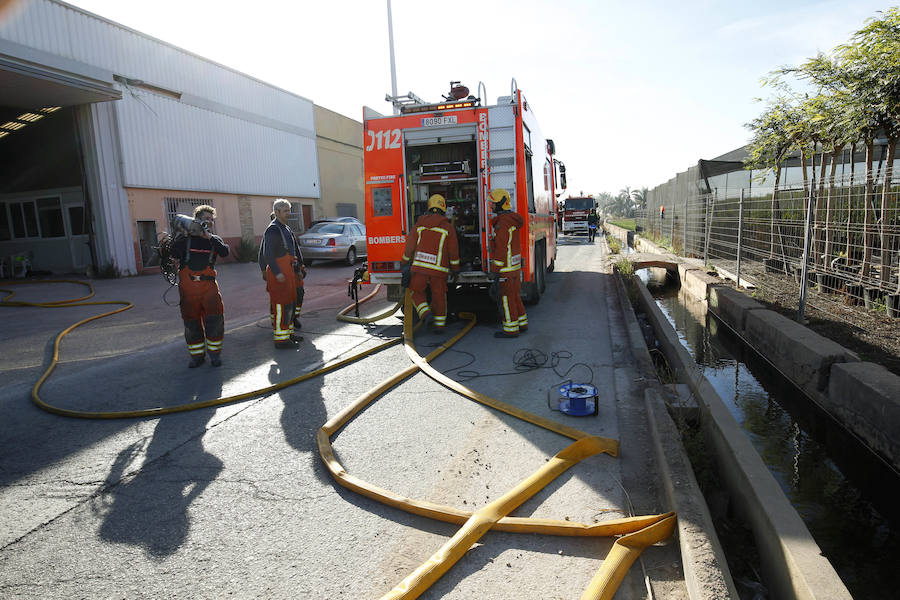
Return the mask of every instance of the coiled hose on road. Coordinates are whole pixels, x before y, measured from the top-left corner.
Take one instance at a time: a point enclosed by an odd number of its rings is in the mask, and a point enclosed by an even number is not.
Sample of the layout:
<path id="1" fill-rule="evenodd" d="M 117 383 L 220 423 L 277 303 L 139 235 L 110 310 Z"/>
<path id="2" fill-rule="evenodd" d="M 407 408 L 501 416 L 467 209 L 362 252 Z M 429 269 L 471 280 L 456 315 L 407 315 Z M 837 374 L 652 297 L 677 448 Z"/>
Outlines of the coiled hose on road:
<path id="1" fill-rule="evenodd" d="M 0 288 L 9 294 L 0 301 L 0 306 L 57 308 L 93 305 L 122 305 L 117 309 L 84 319 L 66 328 L 56 336 L 50 364 L 32 388 L 31 399 L 42 410 L 62 416 L 91 419 L 113 419 L 157 416 L 222 405 L 267 394 L 335 370 L 402 341 L 413 364 L 375 386 L 333 417 L 318 430 L 317 439 L 320 455 L 329 470 L 340 485 L 383 503 L 419 515 L 461 525 L 460 530 L 429 559 L 383 596 L 383 600 L 417 598 L 457 562 L 473 544 L 490 530 L 596 537 L 620 536 L 583 594 L 581 599 L 611 599 L 628 570 L 644 548 L 672 536 L 675 524 L 675 513 L 625 518 L 589 524 L 560 520 L 511 517 L 510 513 L 565 471 L 587 457 L 602 453 L 618 455 L 618 441 L 598 437 L 528 412 L 470 389 L 432 368 L 429 363 L 457 342 L 475 326 L 475 315 L 463 312 L 460 317 L 467 321 L 462 331 L 423 358 L 417 353 L 413 340 L 411 300 L 407 292 L 402 338 L 395 339 L 303 375 L 269 386 L 241 394 L 175 406 L 113 412 L 80 411 L 56 407 L 40 399 L 39 390 L 58 364 L 60 342 L 71 331 L 89 322 L 130 309 L 134 305 L 126 301 L 85 301 L 95 295 L 90 283 L 76 280 L 46 280 L 25 283 L 72 283 L 86 286 L 91 292 L 81 298 L 39 303 L 11 301 L 14 291 Z M 373 485 L 346 472 L 334 454 L 330 438 L 377 398 L 419 370 L 448 388 L 470 399 L 574 440 L 532 474 L 499 498 L 473 512 L 405 497 Z M 345 316 L 354 305 L 341 310 L 337 319 L 357 323 L 370 323 L 392 315 L 400 304 L 387 311 L 369 318 Z M 378 292 L 377 288 L 360 302 L 368 301 Z"/>

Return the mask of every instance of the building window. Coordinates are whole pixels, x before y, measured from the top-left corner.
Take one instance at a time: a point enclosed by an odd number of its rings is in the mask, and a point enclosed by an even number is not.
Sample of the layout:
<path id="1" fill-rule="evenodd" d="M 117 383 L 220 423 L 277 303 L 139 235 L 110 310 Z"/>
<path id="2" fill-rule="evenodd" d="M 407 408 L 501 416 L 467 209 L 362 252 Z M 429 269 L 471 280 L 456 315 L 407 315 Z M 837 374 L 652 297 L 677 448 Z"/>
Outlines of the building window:
<path id="1" fill-rule="evenodd" d="M 136 227 L 138 235 L 142 266 L 146 267 L 159 266 L 159 256 L 156 250 L 157 246 L 157 233 L 155 221 L 136 221 Z"/>
<path id="2" fill-rule="evenodd" d="M 85 222 L 85 213 L 84 206 L 80 205 L 68 206 L 69 222 L 72 236 L 87 234 L 87 225 Z"/>
<path id="3" fill-rule="evenodd" d="M 40 198 L 35 201 L 37 208 L 38 218 L 40 226 L 41 237 L 46 238 L 65 237 L 65 230 L 61 206 L 59 197 L 51 197 L 47 198 Z"/>
<path id="4" fill-rule="evenodd" d="M 28 201 L 26 202 L 14 202 L 9 204 L 13 229 L 13 234 L 15 238 L 39 237 L 34 201 Z"/>
<path id="5" fill-rule="evenodd" d="M 9 215 L 6 204 L 0 204 L 0 241 L 7 241 L 11 239 L 12 235 L 11 223 L 10 222 Z"/>
<path id="6" fill-rule="evenodd" d="M 176 214 L 183 214 L 193 218 L 193 212 L 195 207 L 203 205 L 207 205 L 214 206 L 211 199 L 182 198 L 180 197 L 166 197 L 164 200 L 166 212 L 166 219 L 170 229 L 174 230 L 173 220 Z"/>

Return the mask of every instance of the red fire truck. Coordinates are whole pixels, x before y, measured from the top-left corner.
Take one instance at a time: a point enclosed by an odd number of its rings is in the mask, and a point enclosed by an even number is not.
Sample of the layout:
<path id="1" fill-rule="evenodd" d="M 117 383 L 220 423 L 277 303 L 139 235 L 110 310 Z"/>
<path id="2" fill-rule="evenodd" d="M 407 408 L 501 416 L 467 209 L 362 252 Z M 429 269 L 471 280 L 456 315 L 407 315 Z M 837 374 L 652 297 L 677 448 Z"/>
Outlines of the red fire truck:
<path id="1" fill-rule="evenodd" d="M 588 233 L 588 215 L 591 209 L 597 207 L 597 203 L 596 199 L 590 196 L 580 196 L 578 197 L 570 197 L 565 199 L 562 220 L 562 233 L 567 234 Z"/>
<path id="2" fill-rule="evenodd" d="M 490 260 L 489 249 L 491 206 L 486 200 L 491 189 L 502 188 L 510 192 L 512 208 L 526 220 L 521 232 L 523 295 L 526 302 L 536 303 L 544 290 L 546 274 L 554 269 L 556 254 L 556 198 L 565 188 L 565 168 L 555 157 L 554 141 L 542 137 L 533 109 L 513 79 L 509 96 L 500 97 L 495 105 L 483 105 L 484 85 L 479 85 L 480 98 L 470 95 L 467 88 L 451 81 L 451 92 L 439 103 L 426 103 L 413 94 L 392 99 L 400 114 L 383 116 L 366 107 L 364 111 L 364 159 L 365 215 L 370 282 L 388 284 L 388 298 L 400 300 L 400 262 L 406 238 L 418 217 L 426 210 L 427 199 L 434 194 L 442 194 L 447 202 L 447 215 L 456 228 L 460 251 L 460 272 L 456 286 L 451 286 L 451 294 L 487 289 Z"/>

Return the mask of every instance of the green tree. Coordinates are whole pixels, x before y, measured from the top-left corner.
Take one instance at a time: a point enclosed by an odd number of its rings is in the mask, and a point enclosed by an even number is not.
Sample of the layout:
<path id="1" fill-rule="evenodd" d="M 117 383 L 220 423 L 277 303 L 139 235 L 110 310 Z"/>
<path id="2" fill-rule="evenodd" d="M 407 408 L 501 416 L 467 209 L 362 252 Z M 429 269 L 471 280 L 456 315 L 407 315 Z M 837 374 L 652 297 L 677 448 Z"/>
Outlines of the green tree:
<path id="1" fill-rule="evenodd" d="M 647 187 L 642 187 L 642 188 L 631 191 L 631 197 L 635 208 L 646 209 L 648 189 Z"/>
<path id="2" fill-rule="evenodd" d="M 880 239 L 881 255 L 880 284 L 885 287 L 890 278 L 891 256 L 889 238 L 894 205 L 890 191 L 896 145 L 900 136 L 900 7 L 893 7 L 879 13 L 880 17 L 871 19 L 852 36 L 850 43 L 839 47 L 839 51 L 854 76 L 853 81 L 858 87 L 852 90 L 868 103 L 871 111 L 872 125 L 887 137 L 887 152 L 882 190 Z M 869 274 L 865 262 L 863 277 Z M 896 291 L 900 294 L 900 277 Z M 867 252 L 871 251 L 868 243 Z"/>
<path id="3" fill-rule="evenodd" d="M 774 176 L 770 215 L 770 244 L 769 257 L 774 258 L 776 254 L 776 238 L 783 258 L 784 253 L 781 241 L 780 224 L 776 235 L 776 216 L 780 211 L 778 195 L 783 160 L 794 145 L 790 127 L 794 108 L 789 99 L 784 96 L 780 96 L 769 102 L 762 114 L 745 125 L 751 132 L 751 139 L 748 145 L 748 157 L 745 162 L 745 167 L 749 169 L 759 169 L 772 172 Z"/>

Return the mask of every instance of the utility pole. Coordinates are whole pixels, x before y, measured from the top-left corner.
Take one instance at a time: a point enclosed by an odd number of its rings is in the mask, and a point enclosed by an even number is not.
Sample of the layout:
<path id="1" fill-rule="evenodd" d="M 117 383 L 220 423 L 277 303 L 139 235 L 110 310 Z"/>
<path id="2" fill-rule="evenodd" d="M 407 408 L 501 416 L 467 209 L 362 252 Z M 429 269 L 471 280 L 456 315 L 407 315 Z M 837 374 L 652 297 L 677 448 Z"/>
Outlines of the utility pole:
<path id="1" fill-rule="evenodd" d="M 391 0 L 387 0 L 387 10 L 388 20 L 389 40 L 390 58 L 391 80 L 391 90 L 392 98 L 396 99 L 397 95 L 397 89 L 394 48 L 393 37 L 392 19 L 391 4 Z M 394 115 L 399 114 L 399 108 L 396 102 L 392 102 Z"/>

